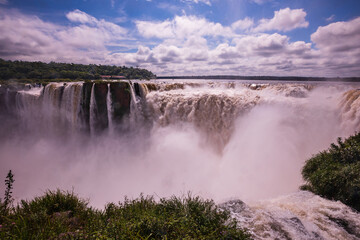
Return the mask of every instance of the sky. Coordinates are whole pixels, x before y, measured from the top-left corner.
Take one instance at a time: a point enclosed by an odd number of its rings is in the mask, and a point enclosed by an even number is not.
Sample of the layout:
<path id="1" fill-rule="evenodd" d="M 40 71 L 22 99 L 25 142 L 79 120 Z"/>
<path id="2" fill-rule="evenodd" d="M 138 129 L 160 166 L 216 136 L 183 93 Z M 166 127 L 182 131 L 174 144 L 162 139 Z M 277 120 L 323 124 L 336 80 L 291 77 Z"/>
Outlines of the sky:
<path id="1" fill-rule="evenodd" d="M 0 57 L 6 60 L 49 61 L 89 64 L 100 64 L 146 68 L 159 76 L 167 75 L 252 75 L 348 77 L 360 77 L 360 0 L 167 0 L 0 0 Z"/>

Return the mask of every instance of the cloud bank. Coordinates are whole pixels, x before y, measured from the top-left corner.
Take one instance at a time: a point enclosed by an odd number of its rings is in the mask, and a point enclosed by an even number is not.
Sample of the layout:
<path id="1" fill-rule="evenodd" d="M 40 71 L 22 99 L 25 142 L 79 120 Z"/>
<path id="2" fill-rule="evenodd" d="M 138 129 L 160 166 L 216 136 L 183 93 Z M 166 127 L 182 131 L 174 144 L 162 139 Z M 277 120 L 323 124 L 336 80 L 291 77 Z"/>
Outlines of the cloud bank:
<path id="1" fill-rule="evenodd" d="M 335 22 L 318 28 L 311 36 L 311 42 L 293 41 L 286 33 L 294 30 L 308 27 L 309 23 L 306 19 L 306 12 L 302 9 L 295 9 L 285 8 L 274 12 L 273 18 L 256 20 L 249 17 L 239 19 L 228 25 L 210 21 L 204 17 L 192 15 L 182 15 L 160 21 L 146 20 L 133 20 L 134 28 L 124 27 L 113 22 L 97 18 L 77 9 L 65 14 L 69 24 L 61 25 L 45 21 L 36 16 L 25 14 L 17 10 L 0 9 L 0 58 L 16 60 L 62 61 L 67 62 L 124 65 L 138 66 L 149 69 L 158 75 L 226 74 L 249 75 L 286 75 L 317 76 L 360 76 L 360 44 L 358 40 L 360 36 L 360 18 L 342 22 Z"/>

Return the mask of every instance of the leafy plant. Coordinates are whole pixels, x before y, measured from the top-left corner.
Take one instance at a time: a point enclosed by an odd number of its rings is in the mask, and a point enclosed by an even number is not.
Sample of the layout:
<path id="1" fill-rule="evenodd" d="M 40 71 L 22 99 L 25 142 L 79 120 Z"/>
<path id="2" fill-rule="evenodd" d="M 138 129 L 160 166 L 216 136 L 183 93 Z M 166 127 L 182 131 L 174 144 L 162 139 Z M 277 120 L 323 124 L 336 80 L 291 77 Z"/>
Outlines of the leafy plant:
<path id="1" fill-rule="evenodd" d="M 301 189 L 311 191 L 323 197 L 333 200 L 338 200 L 360 211 L 360 135 L 359 133 L 349 137 L 349 138 L 344 141 L 340 138 L 338 138 L 337 144 L 332 143 L 328 150 L 319 153 L 306 161 L 305 165 L 302 170 L 303 179 L 307 182 Z"/>
<path id="2" fill-rule="evenodd" d="M 6 189 L 5 191 L 4 204 L 5 208 L 9 208 L 11 204 L 12 204 L 14 199 L 13 200 L 12 194 L 13 184 L 15 180 L 14 179 L 14 175 L 13 175 L 11 170 L 10 169 L 5 180 Z"/>
<path id="3" fill-rule="evenodd" d="M 12 192 L 14 180 L 14 176 L 11 170 L 10 169 L 6 177 L 5 182 L 6 188 L 4 196 L 4 200 L 3 202 L 0 197 L 0 222 L 4 216 L 8 215 L 12 208 L 12 205 L 14 200 L 12 196 Z"/>
<path id="4" fill-rule="evenodd" d="M 240 228 L 235 220 L 231 219 L 229 213 L 218 209 L 214 202 L 189 195 L 183 198 L 173 197 L 156 201 L 150 196 L 145 197 L 141 195 L 136 199 L 131 200 L 126 198 L 124 202 L 116 204 L 112 203 L 107 204 L 104 210 L 100 211 L 87 206 L 87 201 L 81 199 L 72 192 L 56 191 L 47 191 L 43 196 L 37 197 L 30 201 L 23 201 L 4 219 L 0 221 L 0 239 L 250 239 L 250 235 L 245 230 Z"/>

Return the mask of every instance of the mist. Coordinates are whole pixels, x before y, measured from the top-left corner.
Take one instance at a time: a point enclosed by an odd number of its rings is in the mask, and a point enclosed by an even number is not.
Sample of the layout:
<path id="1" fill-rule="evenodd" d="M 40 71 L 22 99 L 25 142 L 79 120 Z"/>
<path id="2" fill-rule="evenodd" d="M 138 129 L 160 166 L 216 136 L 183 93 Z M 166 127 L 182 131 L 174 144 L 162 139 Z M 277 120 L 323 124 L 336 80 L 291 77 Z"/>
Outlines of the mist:
<path id="1" fill-rule="evenodd" d="M 51 131 L 45 124 L 34 120 L 38 106 L 33 104 L 18 120 L 13 120 L 11 116 L 4 116 L 0 148 L 0 176 L 4 179 L 9 169 L 15 173 L 14 196 L 16 200 L 27 199 L 40 195 L 48 189 L 74 190 L 79 196 L 89 199 L 92 206 L 102 208 L 105 203 L 122 201 L 125 196 L 135 198 L 141 193 L 162 197 L 191 193 L 220 202 L 234 198 L 239 198 L 246 202 L 250 202 L 272 198 L 297 191 L 302 182 L 301 169 L 306 159 L 326 148 L 339 137 L 344 137 L 354 133 L 356 126 L 348 126 L 342 117 L 341 101 L 344 93 L 352 88 L 348 86 L 317 85 L 312 87 L 289 85 L 268 86 L 255 90 L 245 86 L 230 88 L 222 86 L 218 87 L 199 87 L 187 86 L 179 94 L 179 89 L 159 90 L 147 93 L 144 103 L 148 107 L 142 108 L 151 124 L 135 123 L 137 127 L 123 132 L 105 131 L 101 133 L 88 135 L 72 128 L 64 129 L 58 126 Z M 300 89 L 300 95 L 292 94 L 295 89 Z M 0 191 L 4 192 L 4 186 L 0 185 Z M 49 119 L 42 111 L 42 117 Z"/>

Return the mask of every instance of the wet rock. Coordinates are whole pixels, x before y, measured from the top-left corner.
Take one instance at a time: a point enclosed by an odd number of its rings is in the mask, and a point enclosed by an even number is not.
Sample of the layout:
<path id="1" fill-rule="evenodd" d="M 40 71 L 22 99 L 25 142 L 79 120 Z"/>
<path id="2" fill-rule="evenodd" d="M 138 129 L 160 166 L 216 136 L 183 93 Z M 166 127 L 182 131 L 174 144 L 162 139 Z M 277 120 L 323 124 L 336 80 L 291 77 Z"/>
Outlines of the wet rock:
<path id="1" fill-rule="evenodd" d="M 94 92 L 95 96 L 96 107 L 94 110 L 94 129 L 97 131 L 101 131 L 107 128 L 108 126 L 108 119 L 107 102 L 108 84 L 106 83 L 94 83 Z"/>
<path id="2" fill-rule="evenodd" d="M 80 107 L 79 116 L 81 124 L 81 126 L 80 126 L 83 131 L 88 132 L 90 131 L 89 123 L 90 115 L 90 106 L 91 90 L 94 83 L 90 82 L 84 82 L 82 88 L 82 94 L 80 102 Z"/>
<path id="3" fill-rule="evenodd" d="M 307 93 L 302 89 L 300 88 L 297 88 L 293 89 L 284 95 L 287 95 L 285 96 L 289 97 L 303 98 L 307 97 Z"/>
<path id="4" fill-rule="evenodd" d="M 134 88 L 136 96 L 140 96 L 139 97 L 141 96 L 139 83 L 134 83 Z"/>
<path id="5" fill-rule="evenodd" d="M 112 101 L 113 117 L 114 121 L 120 123 L 125 115 L 128 115 L 130 112 L 131 96 L 131 92 L 129 83 L 125 82 L 115 82 L 110 84 L 110 89 Z"/>

